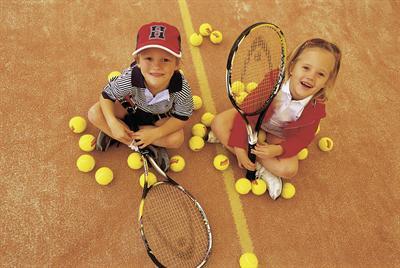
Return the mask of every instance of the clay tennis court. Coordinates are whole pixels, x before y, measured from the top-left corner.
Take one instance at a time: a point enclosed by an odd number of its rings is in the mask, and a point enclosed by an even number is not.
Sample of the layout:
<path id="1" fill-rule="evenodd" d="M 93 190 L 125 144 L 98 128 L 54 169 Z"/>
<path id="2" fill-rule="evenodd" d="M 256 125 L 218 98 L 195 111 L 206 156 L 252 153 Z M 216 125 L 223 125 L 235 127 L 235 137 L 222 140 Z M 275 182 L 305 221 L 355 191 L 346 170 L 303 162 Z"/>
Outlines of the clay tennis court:
<path id="1" fill-rule="evenodd" d="M 72 133 L 68 126 L 69 119 L 77 114 L 86 117 L 88 108 L 97 101 L 111 71 L 124 69 L 131 63 L 137 29 L 143 24 L 153 21 L 165 21 L 178 27 L 182 34 L 183 58 L 182 68 L 194 94 L 202 97 L 204 102 L 202 109 L 195 111 L 186 128 L 185 145 L 179 150 L 170 150 L 170 155 L 181 154 L 187 161 L 184 171 L 170 174 L 198 199 L 206 211 L 213 232 L 213 249 L 207 267 L 239 267 L 239 258 L 243 252 L 253 252 L 257 255 L 260 267 L 400 267 L 400 193 L 399 113 L 399 23 L 400 1 L 363 1 L 192 1 L 55 1 L 21 0 L 0 2 L 1 63 L 0 112 L 1 156 L 0 267 L 153 267 L 140 238 L 137 217 L 141 193 L 138 178 L 142 171 L 131 170 L 125 162 L 131 150 L 125 146 L 113 147 L 105 153 L 92 151 L 97 167 L 106 166 L 113 170 L 115 178 L 109 186 L 101 186 L 94 180 L 94 171 L 82 174 L 75 166 L 76 159 L 83 153 L 78 146 L 79 134 Z M 230 155 L 231 166 L 226 172 L 217 171 L 211 164 L 216 153 L 227 153 L 220 145 L 208 144 L 201 152 L 193 152 L 187 147 L 191 126 L 198 122 L 204 112 L 220 112 L 231 107 L 225 92 L 225 66 L 230 47 L 237 36 L 244 28 L 259 20 L 276 23 L 285 33 L 289 51 L 301 42 L 313 37 L 320 37 L 337 43 L 343 54 L 342 67 L 335 87 L 327 104 L 327 118 L 322 121 L 321 130 L 309 147 L 309 157 L 300 163 L 299 174 L 290 181 L 296 186 L 296 195 L 290 200 L 280 199 L 273 201 L 265 195 L 260 197 L 252 195 L 239 196 L 234 190 L 234 181 L 245 174 L 236 165 L 236 160 Z M 188 36 L 206 21 L 224 34 L 221 45 L 213 45 L 207 38 L 198 49 L 188 44 Z M 334 140 L 334 149 L 328 153 L 318 150 L 317 141 L 325 135 Z M 97 130 L 90 124 L 84 134 L 97 135 Z"/>

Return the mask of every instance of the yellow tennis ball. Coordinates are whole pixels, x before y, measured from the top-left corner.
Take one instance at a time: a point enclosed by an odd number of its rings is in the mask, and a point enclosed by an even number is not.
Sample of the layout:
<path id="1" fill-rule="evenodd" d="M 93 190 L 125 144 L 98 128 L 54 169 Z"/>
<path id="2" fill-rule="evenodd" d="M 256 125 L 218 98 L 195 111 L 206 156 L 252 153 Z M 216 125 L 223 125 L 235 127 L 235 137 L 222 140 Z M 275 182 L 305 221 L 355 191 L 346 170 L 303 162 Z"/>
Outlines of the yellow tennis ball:
<path id="1" fill-rule="evenodd" d="M 79 171 L 84 172 L 90 172 L 95 166 L 95 160 L 92 155 L 86 154 L 80 155 L 76 162 L 76 165 Z"/>
<path id="2" fill-rule="evenodd" d="M 297 155 L 298 159 L 301 160 L 305 160 L 308 156 L 309 151 L 308 150 L 307 148 L 303 148 Z"/>
<path id="3" fill-rule="evenodd" d="M 221 171 L 226 170 L 229 166 L 229 159 L 226 155 L 220 154 L 218 154 L 218 155 L 214 157 L 213 164 L 216 169 Z"/>
<path id="4" fill-rule="evenodd" d="M 242 97 L 244 100 L 248 95 L 249 94 L 245 91 L 243 91 L 239 93 L 239 97 Z"/>
<path id="5" fill-rule="evenodd" d="M 155 174 L 151 172 L 148 172 L 148 179 L 147 184 L 148 182 L 148 187 L 156 183 L 157 182 L 157 178 Z M 139 183 L 142 188 L 144 187 L 145 176 L 144 173 L 142 173 L 139 179 Z"/>
<path id="6" fill-rule="evenodd" d="M 315 133 L 316 136 L 320 131 L 320 124 L 319 124 L 317 129 Z"/>
<path id="7" fill-rule="evenodd" d="M 242 254 L 239 261 L 240 265 L 241 268 L 257 268 L 258 266 L 258 260 L 255 254 L 253 253 L 247 252 L 243 254 Z"/>
<path id="8" fill-rule="evenodd" d="M 202 138 L 204 138 L 207 132 L 207 128 L 204 124 L 200 123 L 196 123 L 198 124 L 193 125 L 192 130 L 192 135 L 194 136 L 198 136 Z"/>
<path id="9" fill-rule="evenodd" d="M 245 88 L 245 87 L 244 83 L 238 80 L 239 81 L 234 81 L 231 86 L 231 90 L 232 94 L 237 95 L 239 95 L 241 91 L 242 92 Z"/>
<path id="10" fill-rule="evenodd" d="M 103 185 L 108 185 L 113 179 L 113 173 L 111 169 L 107 167 L 102 167 L 98 169 L 95 174 L 95 178 L 98 184 Z"/>
<path id="11" fill-rule="evenodd" d="M 333 140 L 331 138 L 327 137 L 322 137 L 319 141 L 318 146 L 319 144 L 319 148 L 323 151 L 328 152 L 326 151 L 331 151 L 333 148 Z"/>
<path id="12" fill-rule="evenodd" d="M 220 31 L 214 30 L 216 31 L 212 31 L 210 35 L 210 39 L 213 44 L 218 44 L 222 42 L 223 38 L 222 33 Z"/>
<path id="13" fill-rule="evenodd" d="M 196 47 L 201 45 L 203 41 L 203 36 L 197 33 L 193 33 L 190 37 L 189 40 L 191 44 L 191 45 L 196 46 Z"/>
<path id="14" fill-rule="evenodd" d="M 109 73 L 107 77 L 107 78 L 109 82 L 114 79 L 120 76 L 122 74 L 118 71 L 113 71 Z"/>
<path id="15" fill-rule="evenodd" d="M 89 134 L 86 134 L 81 136 L 78 143 L 80 149 L 86 152 L 90 152 L 94 150 L 96 145 L 96 139 L 93 135 Z"/>
<path id="16" fill-rule="evenodd" d="M 236 100 L 237 104 L 240 104 L 238 105 L 242 104 L 246 97 L 247 97 L 248 93 L 244 91 L 243 91 L 241 92 L 240 92 L 238 96 L 237 95 Z"/>
<path id="17" fill-rule="evenodd" d="M 295 194 L 296 191 L 294 185 L 290 183 L 284 183 L 283 186 L 281 195 L 284 199 L 288 199 L 292 198 Z"/>
<path id="18" fill-rule="evenodd" d="M 210 127 L 213 120 L 215 116 L 215 115 L 209 112 L 204 113 L 201 117 L 201 121 L 203 125 L 204 124 L 206 127 Z"/>
<path id="19" fill-rule="evenodd" d="M 127 159 L 127 163 L 130 168 L 134 170 L 135 170 L 139 169 L 143 167 L 143 161 L 141 157 L 140 153 L 136 152 L 132 152 L 128 157 Z"/>
<path id="20" fill-rule="evenodd" d="M 251 184 L 251 189 L 253 193 L 254 194 L 259 196 L 265 193 L 267 189 L 267 185 L 265 181 L 261 179 L 255 179 Z"/>
<path id="21" fill-rule="evenodd" d="M 246 86 L 246 90 L 249 94 L 250 93 L 255 89 L 257 88 L 258 84 L 255 82 L 251 82 L 247 84 Z"/>
<path id="22" fill-rule="evenodd" d="M 248 194 L 252 188 L 252 183 L 246 178 L 239 178 L 235 183 L 235 188 L 238 193 L 244 195 L 244 194 Z"/>
<path id="23" fill-rule="evenodd" d="M 236 103 L 239 105 L 241 105 L 243 103 L 244 99 L 242 97 L 238 96 L 235 98 Z"/>
<path id="24" fill-rule="evenodd" d="M 203 104 L 201 97 L 197 96 L 198 95 L 193 95 L 193 100 L 194 110 L 197 110 L 201 108 Z"/>
<path id="25" fill-rule="evenodd" d="M 189 140 L 189 148 L 194 151 L 200 151 L 205 145 L 204 139 L 198 136 L 192 136 Z"/>
<path id="26" fill-rule="evenodd" d="M 175 155 L 170 158 L 170 169 L 175 172 L 179 172 L 183 170 L 185 166 L 185 161 L 183 157 L 179 155 Z"/>
<path id="27" fill-rule="evenodd" d="M 87 126 L 87 122 L 86 121 L 83 117 L 79 116 L 74 116 L 76 117 L 72 117 L 69 122 L 69 128 L 75 133 L 81 133 L 85 130 Z"/>
<path id="28" fill-rule="evenodd" d="M 200 34 L 203 36 L 209 36 L 211 34 L 212 30 L 212 26 L 208 23 L 204 23 L 200 25 L 199 30 Z"/>

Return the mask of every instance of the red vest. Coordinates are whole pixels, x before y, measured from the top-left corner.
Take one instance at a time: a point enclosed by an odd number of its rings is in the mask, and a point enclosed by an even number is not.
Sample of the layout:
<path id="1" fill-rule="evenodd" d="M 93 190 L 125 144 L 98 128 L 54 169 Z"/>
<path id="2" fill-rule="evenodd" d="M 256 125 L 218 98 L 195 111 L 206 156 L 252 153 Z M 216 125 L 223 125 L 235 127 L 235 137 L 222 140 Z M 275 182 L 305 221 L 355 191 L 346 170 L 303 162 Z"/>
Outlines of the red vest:
<path id="1" fill-rule="evenodd" d="M 285 140 L 279 144 L 283 147 L 283 152 L 278 158 L 288 158 L 297 155 L 298 152 L 309 145 L 313 139 L 321 119 L 326 116 L 324 102 L 316 101 L 313 98 L 305 107 L 300 117 L 297 121 L 290 122 L 282 128 L 283 129 Z M 246 149 L 248 148 L 248 137 L 246 129 L 245 122 L 239 113 L 235 117 L 228 144 L 230 147 L 238 147 Z M 272 106 L 267 112 L 264 119 L 264 122 L 270 119 L 274 111 Z M 250 124 L 254 127 L 259 115 L 248 118 Z"/>

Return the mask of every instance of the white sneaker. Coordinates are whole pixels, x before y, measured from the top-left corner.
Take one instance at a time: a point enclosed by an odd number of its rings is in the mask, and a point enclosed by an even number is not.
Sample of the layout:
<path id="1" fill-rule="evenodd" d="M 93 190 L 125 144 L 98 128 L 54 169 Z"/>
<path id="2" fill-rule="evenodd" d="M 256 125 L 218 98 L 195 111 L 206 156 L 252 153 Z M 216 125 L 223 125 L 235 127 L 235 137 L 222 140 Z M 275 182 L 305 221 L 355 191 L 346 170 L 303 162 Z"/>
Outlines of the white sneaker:
<path id="1" fill-rule="evenodd" d="M 281 178 L 276 176 L 271 173 L 260 164 L 257 161 L 256 166 L 257 164 L 256 171 L 256 178 L 262 179 L 266 182 L 268 186 L 268 190 L 270 197 L 274 200 L 275 200 L 281 195 L 283 184 Z"/>
<path id="2" fill-rule="evenodd" d="M 211 129 L 208 133 L 208 134 L 205 138 L 206 142 L 211 143 L 220 143 L 219 139 L 218 139 L 212 131 Z"/>

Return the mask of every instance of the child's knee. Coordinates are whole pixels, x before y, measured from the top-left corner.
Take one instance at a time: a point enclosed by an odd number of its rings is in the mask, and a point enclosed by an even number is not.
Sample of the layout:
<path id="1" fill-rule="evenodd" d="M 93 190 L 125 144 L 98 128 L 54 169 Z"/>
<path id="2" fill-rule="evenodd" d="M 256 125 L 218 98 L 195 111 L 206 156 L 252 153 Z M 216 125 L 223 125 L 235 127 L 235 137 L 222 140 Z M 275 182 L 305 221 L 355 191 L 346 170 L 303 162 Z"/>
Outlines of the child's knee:
<path id="1" fill-rule="evenodd" d="M 172 149 L 176 149 L 181 147 L 184 141 L 184 134 L 183 130 L 181 130 L 179 131 L 169 135 L 166 140 L 167 144 L 166 148 L 167 147 Z"/>
<path id="2" fill-rule="evenodd" d="M 215 129 L 217 125 L 216 120 L 218 115 L 216 115 L 213 120 L 210 126 L 211 130 L 214 131 L 215 131 Z"/>
<path id="3" fill-rule="evenodd" d="M 281 177 L 288 179 L 290 179 L 297 175 L 298 169 L 298 165 L 286 165 L 282 168 L 281 173 Z"/>
<path id="4" fill-rule="evenodd" d="M 219 127 L 217 126 L 221 126 L 223 122 L 222 121 L 221 123 L 222 119 L 220 114 L 217 114 L 214 118 L 211 124 L 211 130 L 215 132 L 219 130 Z"/>
<path id="5" fill-rule="evenodd" d="M 89 121 L 94 124 L 95 123 L 98 121 L 99 115 L 101 111 L 100 105 L 97 103 L 96 102 L 88 111 L 88 115 L 87 113 L 88 119 Z"/>

